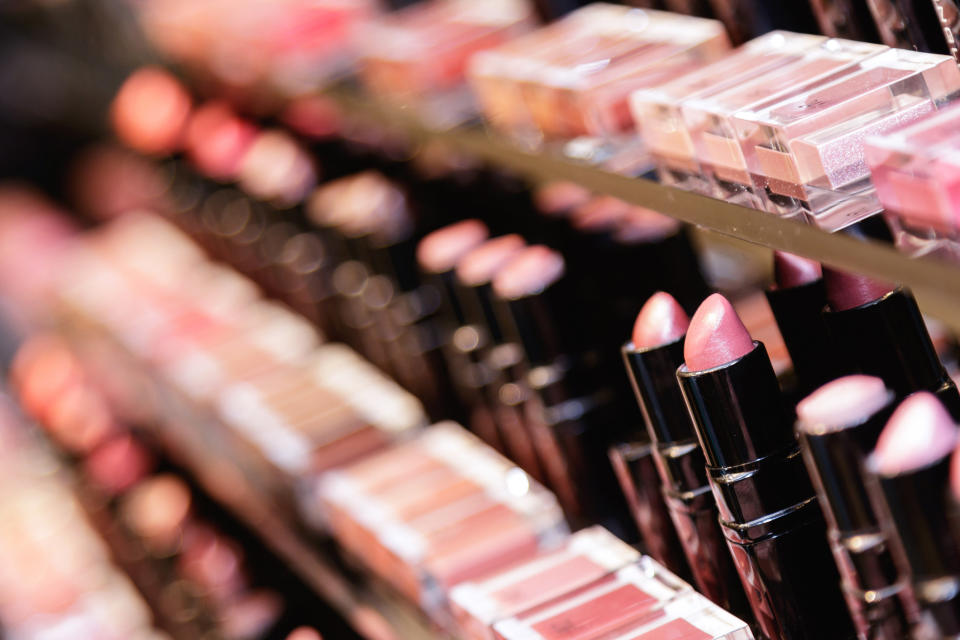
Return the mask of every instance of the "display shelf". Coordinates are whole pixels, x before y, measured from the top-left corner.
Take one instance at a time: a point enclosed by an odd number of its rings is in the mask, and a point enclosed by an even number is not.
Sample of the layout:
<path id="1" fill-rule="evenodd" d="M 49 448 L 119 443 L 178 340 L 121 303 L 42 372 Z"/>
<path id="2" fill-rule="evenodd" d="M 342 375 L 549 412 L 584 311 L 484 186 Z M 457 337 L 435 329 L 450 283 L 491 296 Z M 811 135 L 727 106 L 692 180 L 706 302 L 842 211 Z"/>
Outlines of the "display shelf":
<path id="1" fill-rule="evenodd" d="M 841 233 L 829 233 L 804 223 L 663 185 L 648 179 L 625 176 L 554 154 L 526 150 L 476 124 L 444 129 L 429 126 L 413 109 L 397 107 L 369 97 L 350 87 L 340 86 L 323 92 L 340 105 L 345 117 L 392 130 L 414 141 L 442 143 L 454 150 L 516 172 L 533 181 L 564 180 L 578 183 L 596 192 L 610 195 L 654 210 L 709 231 L 743 241 L 805 256 L 834 267 L 850 270 L 907 286 L 914 292 L 925 312 L 937 317 L 955 330 L 960 331 L 960 267 L 931 257 L 911 257 L 882 242 L 857 238 Z"/>
<path id="2" fill-rule="evenodd" d="M 239 449 L 229 429 L 207 411 L 173 389 L 144 367 L 120 345 L 81 318 L 72 316 L 61 324 L 62 331 L 80 351 L 108 361 L 114 369 L 120 371 L 131 388 L 137 387 L 131 394 L 144 402 L 137 410 L 149 414 L 153 426 L 147 435 L 162 448 L 165 455 L 186 471 L 203 491 L 257 536 L 263 544 L 355 630 L 358 637 L 374 640 L 444 640 L 450 637 L 433 628 L 416 608 L 371 578 L 353 571 L 342 571 L 337 560 L 307 527 L 293 517 L 288 498 L 277 493 L 283 481 L 270 482 L 249 466 L 249 453 Z"/>

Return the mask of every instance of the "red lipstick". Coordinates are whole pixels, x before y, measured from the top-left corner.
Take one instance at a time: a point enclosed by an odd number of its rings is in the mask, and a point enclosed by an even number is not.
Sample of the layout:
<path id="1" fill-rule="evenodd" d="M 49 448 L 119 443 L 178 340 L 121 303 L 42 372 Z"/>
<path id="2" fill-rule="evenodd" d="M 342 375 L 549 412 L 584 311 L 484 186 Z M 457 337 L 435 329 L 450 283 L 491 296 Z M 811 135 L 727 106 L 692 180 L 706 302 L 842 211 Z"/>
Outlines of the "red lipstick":
<path id="1" fill-rule="evenodd" d="M 895 640 L 909 637 L 912 613 L 915 605 L 894 561 L 887 538 L 881 529 L 880 518 L 870 502 L 865 488 L 866 462 L 895 406 L 895 396 L 880 379 L 871 376 L 853 375 L 840 378 L 824 385 L 799 403 L 797 429 L 808 468 L 827 520 L 830 541 L 843 583 L 844 591 L 860 637 Z"/>
<path id="2" fill-rule="evenodd" d="M 705 468 L 705 461 L 676 379 L 676 371 L 683 361 L 683 345 L 689 319 L 677 301 L 666 292 L 658 292 L 648 300 L 638 315 L 631 341 L 622 347 L 624 361 L 651 440 L 664 499 L 698 589 L 711 600 L 740 617 L 747 615 L 749 608 L 718 522 L 717 506 L 711 491 Z M 658 536 L 665 542 L 676 538 L 674 532 Z M 657 533 L 644 531 L 645 540 Z"/>
<path id="3" fill-rule="evenodd" d="M 936 394 L 955 418 L 960 417 L 960 394 L 939 360 L 916 302 L 910 291 L 878 282 L 868 277 L 824 268 L 828 305 L 822 316 L 834 343 L 840 365 L 858 372 L 879 377 L 902 399 L 913 392 L 926 390 Z"/>
<path id="4" fill-rule="evenodd" d="M 957 444 L 958 434 L 956 426 L 942 403 L 930 392 L 920 392 L 910 396 L 897 407 L 880 436 L 875 449 L 867 461 L 867 468 L 873 474 L 867 487 L 879 512 L 887 515 L 886 532 L 894 543 L 893 550 L 901 570 L 908 576 L 921 611 L 921 624 L 935 637 L 956 637 L 960 632 L 960 591 L 956 587 L 960 579 L 960 551 L 950 533 L 948 486 L 951 455 Z"/>
<path id="5" fill-rule="evenodd" d="M 826 525 L 803 463 L 793 431 L 793 417 L 780 392 L 777 379 L 763 344 L 752 340 L 728 301 L 717 293 L 706 300 L 693 316 L 684 345 L 685 362 L 676 373 L 706 459 L 706 468 L 717 503 L 720 523 L 755 617 L 765 637 L 776 639 L 846 639 L 854 635 L 839 583 L 839 576 L 825 535 Z"/>
<path id="6" fill-rule="evenodd" d="M 834 359 L 835 351 L 832 347 L 827 329 L 822 317 L 822 312 L 827 303 L 826 290 L 820 263 L 795 255 L 777 251 L 774 255 L 774 267 L 775 285 L 764 292 L 792 361 L 796 380 L 796 390 L 803 396 L 838 376 L 840 370 Z"/>

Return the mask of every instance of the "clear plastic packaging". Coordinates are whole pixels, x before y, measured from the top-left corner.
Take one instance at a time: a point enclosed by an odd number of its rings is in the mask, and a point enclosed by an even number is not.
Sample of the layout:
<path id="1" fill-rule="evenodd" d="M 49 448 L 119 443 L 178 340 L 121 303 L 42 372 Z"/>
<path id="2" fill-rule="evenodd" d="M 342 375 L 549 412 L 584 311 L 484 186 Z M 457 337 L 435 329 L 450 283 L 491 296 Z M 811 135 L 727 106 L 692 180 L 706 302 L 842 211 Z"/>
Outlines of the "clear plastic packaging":
<path id="1" fill-rule="evenodd" d="M 608 138 L 633 131 L 633 123 L 627 98 L 635 90 L 660 84 L 690 71 L 718 57 L 730 48 L 721 22 L 701 18 L 599 3 L 595 3 L 576 11 L 559 21 L 503 47 L 478 54 L 471 62 L 469 75 L 487 118 L 495 126 L 515 136 L 565 140 L 582 136 Z"/>
<path id="2" fill-rule="evenodd" d="M 741 111 L 735 116 L 735 124 L 755 187 L 764 189 L 777 210 L 791 210 L 798 204 L 809 221 L 829 231 L 839 230 L 881 210 L 881 206 L 870 182 L 863 140 L 920 119 L 960 95 L 960 70 L 953 59 L 947 56 L 892 49 L 860 62 L 856 71 L 832 82 L 824 83 L 784 100 Z"/>
<path id="3" fill-rule="evenodd" d="M 462 583 L 453 589 L 450 598 L 455 620 L 463 637 L 472 640 L 490 640 L 494 638 L 492 625 L 496 622 L 543 604 L 553 599 L 575 590 L 639 560 L 641 554 L 602 527 L 594 526 L 573 534 L 559 550 L 544 552 L 526 562 L 488 577 L 481 581 Z"/>

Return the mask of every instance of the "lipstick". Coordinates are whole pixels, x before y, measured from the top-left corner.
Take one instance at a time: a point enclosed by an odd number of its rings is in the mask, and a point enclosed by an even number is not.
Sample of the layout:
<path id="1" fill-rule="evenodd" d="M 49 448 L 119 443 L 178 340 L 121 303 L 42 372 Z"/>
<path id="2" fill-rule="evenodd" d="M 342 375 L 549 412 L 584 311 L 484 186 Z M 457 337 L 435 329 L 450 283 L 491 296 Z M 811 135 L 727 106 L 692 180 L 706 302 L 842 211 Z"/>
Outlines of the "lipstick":
<path id="1" fill-rule="evenodd" d="M 466 322 L 453 335 L 454 348 L 470 351 L 478 356 L 471 366 L 470 377 L 474 383 L 482 387 L 482 393 L 493 413 L 493 421 L 496 431 L 494 439 L 502 444 L 508 455 L 512 459 L 538 480 L 544 479 L 534 443 L 518 403 L 520 394 L 515 393 L 521 383 L 519 346 L 506 341 L 503 330 L 494 310 L 492 279 L 527 246 L 519 235 L 511 234 L 489 240 L 470 252 L 458 262 L 456 270 L 457 292 Z"/>
<path id="2" fill-rule="evenodd" d="M 607 520 L 615 533 L 630 529 L 630 519 L 619 495 L 607 455 L 607 448 L 617 436 L 613 394 L 598 378 L 596 363 L 600 361 L 593 333 L 587 329 L 585 308 L 569 305 L 575 283 L 566 273 L 566 263 L 560 254 L 542 245 L 534 245 L 521 251 L 493 280 L 493 291 L 496 296 L 496 312 L 508 341 L 521 346 L 525 359 L 522 368 L 523 385 L 516 390 L 523 395 L 524 412 L 546 475 L 571 519 Z"/>
<path id="3" fill-rule="evenodd" d="M 801 395 L 806 395 L 840 374 L 840 368 L 834 357 L 835 352 L 821 314 L 827 302 L 826 291 L 820 263 L 788 253 L 776 251 L 774 255 L 774 273 L 775 285 L 764 292 L 792 361 L 796 380 L 796 390 Z"/>
<path id="4" fill-rule="evenodd" d="M 934 638 L 956 637 L 960 632 L 960 591 L 956 586 L 960 581 L 960 552 L 950 533 L 949 510 L 947 494 L 951 455 L 958 441 L 957 428 L 943 404 L 930 392 L 918 392 L 905 400 L 898 406 L 880 435 L 875 449 L 866 462 L 871 473 L 867 487 L 878 511 L 886 516 L 885 525 L 901 570 L 908 576 L 921 611 L 921 624 Z"/>
<path id="5" fill-rule="evenodd" d="M 793 431 L 793 415 L 782 398 L 775 373 L 762 343 L 753 341 L 728 301 L 718 293 L 707 298 L 694 315 L 684 342 L 684 362 L 676 373 L 706 459 L 706 467 L 720 514 L 719 520 L 757 622 L 765 637 L 777 639 L 852 638 L 853 630 L 840 588 L 838 574 L 825 534 L 826 525 L 802 460 Z"/>
<path id="6" fill-rule="evenodd" d="M 823 317 L 842 365 L 862 373 L 879 377 L 901 398 L 917 391 L 925 390 L 936 394 L 953 416 L 960 416 L 960 394 L 939 360 L 916 302 L 909 291 L 859 275 L 826 268 L 824 272 L 828 303 Z"/>
<path id="7" fill-rule="evenodd" d="M 895 394 L 886 387 L 881 379 L 862 375 L 851 375 L 829 382 L 801 401 L 797 407 L 797 430 L 806 462 L 828 524 L 828 535 L 840 573 L 847 601 L 860 637 L 896 640 L 909 637 L 912 613 L 916 608 L 906 582 L 897 569 L 887 537 L 881 529 L 880 518 L 871 504 L 864 484 L 865 464 L 895 406 Z"/>
<path id="8" fill-rule="evenodd" d="M 742 618 L 749 610 L 719 524 L 717 507 L 711 491 L 705 468 L 705 461 L 676 379 L 676 370 L 683 361 L 683 341 L 690 320 L 673 296 L 659 291 L 647 301 L 638 315 L 631 340 L 621 348 L 624 361 L 653 446 L 653 453 L 665 501 L 698 589 L 711 600 Z M 645 540 L 657 532 L 647 532 L 640 521 Z M 660 534 L 663 540 L 676 539 L 671 530 L 668 535 Z"/>

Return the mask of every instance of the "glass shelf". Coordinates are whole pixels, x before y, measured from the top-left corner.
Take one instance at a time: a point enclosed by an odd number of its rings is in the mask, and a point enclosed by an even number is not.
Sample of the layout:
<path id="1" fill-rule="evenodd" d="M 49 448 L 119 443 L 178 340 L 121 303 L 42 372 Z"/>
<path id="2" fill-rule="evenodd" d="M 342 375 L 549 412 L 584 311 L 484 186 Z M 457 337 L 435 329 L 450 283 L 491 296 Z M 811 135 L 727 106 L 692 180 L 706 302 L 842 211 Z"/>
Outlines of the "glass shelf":
<path id="1" fill-rule="evenodd" d="M 888 244 L 824 231 L 804 223 L 659 184 L 652 180 L 625 176 L 556 155 L 528 151 L 473 124 L 445 130 L 429 126 L 410 109 L 389 105 L 366 96 L 351 88 L 338 87 L 323 92 L 341 106 L 346 117 L 374 123 L 403 135 L 414 141 L 443 143 L 451 149 L 515 172 L 532 181 L 566 180 L 637 205 L 644 206 L 708 231 L 751 243 L 808 257 L 831 266 L 861 273 L 909 287 L 915 294 L 924 312 L 936 317 L 956 331 L 960 331 L 960 266 L 930 257 L 909 257 Z"/>

